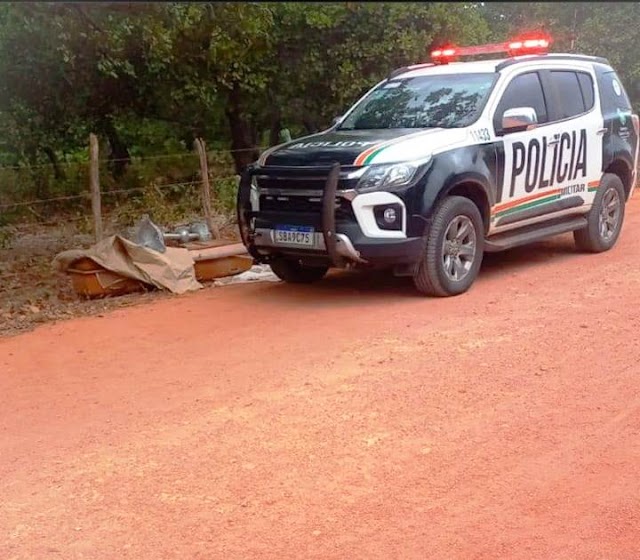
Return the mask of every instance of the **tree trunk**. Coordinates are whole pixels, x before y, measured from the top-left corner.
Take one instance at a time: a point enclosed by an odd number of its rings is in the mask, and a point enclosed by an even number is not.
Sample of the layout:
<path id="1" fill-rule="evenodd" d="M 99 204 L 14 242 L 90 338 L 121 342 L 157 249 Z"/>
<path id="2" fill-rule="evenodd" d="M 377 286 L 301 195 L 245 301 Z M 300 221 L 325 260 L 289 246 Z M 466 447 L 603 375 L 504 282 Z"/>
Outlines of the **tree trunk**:
<path id="1" fill-rule="evenodd" d="M 261 140 L 260 142 L 260 137 L 259 128 L 254 118 L 252 118 L 251 123 L 251 129 L 253 146 L 258 147 L 260 146 Z"/>
<path id="2" fill-rule="evenodd" d="M 60 166 L 56 155 L 52 148 L 48 146 L 42 148 L 43 153 L 46 155 L 50 162 L 53 167 L 54 173 L 54 178 L 57 180 L 65 180 L 65 175 Z"/>
<path id="3" fill-rule="evenodd" d="M 259 153 L 255 145 L 253 128 L 251 124 L 249 115 L 244 112 L 242 105 L 240 88 L 235 84 L 228 97 L 228 104 L 226 109 L 226 113 L 230 129 L 232 142 L 231 143 L 232 154 L 235 165 L 236 173 L 241 173 L 244 168 L 258 159 Z"/>
<path id="4" fill-rule="evenodd" d="M 269 139 L 269 146 L 274 146 L 280 143 L 280 132 L 282 129 L 282 123 L 279 112 L 272 118 L 270 130 Z"/>
<path id="5" fill-rule="evenodd" d="M 25 155 L 29 164 L 30 173 L 35 189 L 35 195 L 37 200 L 47 200 L 50 196 L 49 181 L 46 173 L 43 169 L 38 167 L 37 149 L 35 146 L 25 149 Z"/>
<path id="6" fill-rule="evenodd" d="M 308 119 L 303 119 L 303 124 L 308 134 L 314 134 L 319 131 L 316 123 Z"/>
<path id="7" fill-rule="evenodd" d="M 103 128 L 111 149 L 109 167 L 113 177 L 117 179 L 123 175 L 127 167 L 131 162 L 130 154 L 128 148 L 119 135 L 112 122 L 110 120 L 105 123 Z"/>

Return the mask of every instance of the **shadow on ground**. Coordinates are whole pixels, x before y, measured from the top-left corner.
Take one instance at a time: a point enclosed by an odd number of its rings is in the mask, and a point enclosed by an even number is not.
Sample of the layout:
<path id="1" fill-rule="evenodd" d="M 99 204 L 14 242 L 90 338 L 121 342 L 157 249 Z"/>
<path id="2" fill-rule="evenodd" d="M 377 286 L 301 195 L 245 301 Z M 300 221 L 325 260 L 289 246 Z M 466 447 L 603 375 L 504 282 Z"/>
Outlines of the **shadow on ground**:
<path id="1" fill-rule="evenodd" d="M 387 303 L 391 301 L 399 302 L 403 301 L 410 302 L 424 300 L 415 290 L 411 278 L 394 277 L 390 272 L 359 270 L 349 271 L 333 270 L 322 281 L 309 285 L 295 285 L 282 283 L 264 283 L 259 290 L 247 293 L 246 297 L 258 299 L 280 305 L 301 305 L 317 307 L 345 303 L 358 304 L 376 301 Z M 576 250 L 571 236 L 564 236 L 550 240 L 512 249 L 501 253 L 485 254 L 479 277 L 471 290 L 461 297 L 471 297 L 482 288 L 483 282 L 497 277 L 518 275 L 532 268 L 552 264 L 556 264 L 574 259 L 578 261 L 582 255 Z"/>

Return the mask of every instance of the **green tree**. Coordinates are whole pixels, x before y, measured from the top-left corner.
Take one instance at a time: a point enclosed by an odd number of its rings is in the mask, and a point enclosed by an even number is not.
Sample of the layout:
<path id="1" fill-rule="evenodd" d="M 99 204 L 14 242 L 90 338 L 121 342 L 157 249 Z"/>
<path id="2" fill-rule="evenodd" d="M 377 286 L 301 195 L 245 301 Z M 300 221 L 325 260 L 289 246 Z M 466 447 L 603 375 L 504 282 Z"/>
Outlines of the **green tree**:
<path id="1" fill-rule="evenodd" d="M 0 123 L 3 161 L 36 163 L 40 158 L 55 164 L 60 157 L 84 147 L 89 130 L 107 140 L 116 176 L 123 172 L 132 153 L 147 153 L 168 144 L 190 150 L 194 136 L 203 136 L 210 146 L 232 147 L 237 170 L 257 157 L 257 145 L 280 142 L 280 129 L 289 128 L 294 136 L 322 129 L 393 68 L 426 60 L 431 47 L 446 42 L 470 45 L 507 39 L 523 31 L 545 30 L 555 37 L 554 50 L 570 50 L 608 56 L 626 84 L 640 76 L 640 66 L 633 57 L 637 40 L 629 23 L 639 14 L 636 3 L 350 3 L 253 2 L 187 3 L 8 3 L 0 4 Z"/>
<path id="2" fill-rule="evenodd" d="M 489 30 L 480 10 L 472 4 L 420 3 L 352 3 L 314 4 L 282 3 L 274 6 L 277 34 L 275 58 L 271 65 L 276 71 L 272 77 L 272 91 L 277 102 L 272 105 L 272 121 L 277 125 L 283 120 L 290 123 L 302 123 L 307 132 L 313 132 L 329 124 L 333 117 L 342 113 L 362 94 L 385 76 L 394 68 L 427 60 L 431 48 L 434 44 L 449 40 L 463 43 L 474 44 L 487 40 Z"/>
<path id="3" fill-rule="evenodd" d="M 576 49 L 586 54 L 606 57 L 619 74 L 637 111 L 640 110 L 640 61 L 635 54 L 640 46 L 640 39 L 630 23 L 636 21 L 640 14 L 640 3 L 615 3 L 615 10 L 610 3 L 589 4 L 589 16 L 580 28 L 576 38 Z"/>
<path id="4" fill-rule="evenodd" d="M 636 106 L 640 103 L 640 92 L 636 86 L 640 77 L 640 63 L 634 53 L 640 48 L 640 39 L 630 23 L 640 16 L 640 5 L 636 3 L 618 2 L 602 2 L 596 3 L 584 2 L 552 3 L 513 3 L 497 2 L 484 4 L 482 11 L 492 31 L 492 36 L 495 41 L 505 40 L 524 32 L 544 31 L 550 35 L 553 41 L 551 49 L 555 52 L 571 52 L 603 57 L 607 58 L 619 74 Z"/>

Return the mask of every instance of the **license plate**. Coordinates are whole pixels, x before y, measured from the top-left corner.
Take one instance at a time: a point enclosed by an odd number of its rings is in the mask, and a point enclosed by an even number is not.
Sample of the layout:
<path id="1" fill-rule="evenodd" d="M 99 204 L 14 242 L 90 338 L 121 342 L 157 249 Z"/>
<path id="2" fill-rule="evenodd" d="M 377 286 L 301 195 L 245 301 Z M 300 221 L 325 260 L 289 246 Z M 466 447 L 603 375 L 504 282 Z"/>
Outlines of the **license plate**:
<path id="1" fill-rule="evenodd" d="M 275 243 L 284 244 L 309 247 L 314 247 L 314 228 L 307 226 L 277 226 L 275 230 Z"/>

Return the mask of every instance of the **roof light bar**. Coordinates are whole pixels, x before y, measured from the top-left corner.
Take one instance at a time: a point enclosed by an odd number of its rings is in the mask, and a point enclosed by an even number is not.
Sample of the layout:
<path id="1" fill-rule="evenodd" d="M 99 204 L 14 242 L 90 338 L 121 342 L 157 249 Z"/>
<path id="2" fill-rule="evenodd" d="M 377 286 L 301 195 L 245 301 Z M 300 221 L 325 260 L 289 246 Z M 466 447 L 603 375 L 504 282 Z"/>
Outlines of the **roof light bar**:
<path id="1" fill-rule="evenodd" d="M 445 57 L 451 57 L 456 55 L 457 54 L 457 50 L 452 48 L 447 48 L 449 49 L 439 49 L 432 52 L 432 57 L 438 58 Z"/>
<path id="2" fill-rule="evenodd" d="M 509 43 L 509 56 L 513 57 L 515 56 L 524 55 L 547 54 L 550 43 L 549 39 L 543 38 L 532 38 L 528 39 L 525 39 L 513 41 Z"/>
<path id="3" fill-rule="evenodd" d="M 466 47 L 459 47 L 449 46 L 436 49 L 431 52 L 432 61 L 436 64 L 445 64 L 461 56 L 469 56 L 485 54 L 502 53 L 506 53 L 510 56 L 529 54 L 540 54 L 546 52 L 550 44 L 550 39 L 542 37 L 529 38 L 505 42 Z"/>
<path id="4" fill-rule="evenodd" d="M 545 49 L 549 47 L 549 41 L 546 39 L 530 39 L 528 40 L 520 41 L 516 41 L 509 43 L 509 50 L 534 49 L 538 48 Z"/>
<path id="5" fill-rule="evenodd" d="M 431 52 L 431 57 L 434 64 L 445 64 L 456 58 L 459 54 L 459 49 L 452 47 L 442 47 Z"/>

